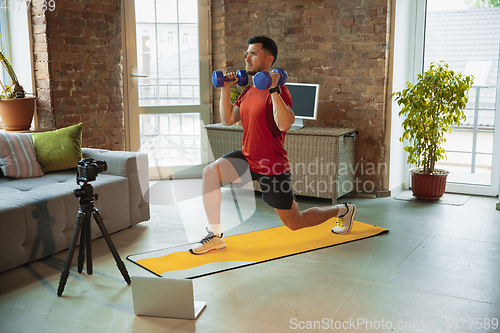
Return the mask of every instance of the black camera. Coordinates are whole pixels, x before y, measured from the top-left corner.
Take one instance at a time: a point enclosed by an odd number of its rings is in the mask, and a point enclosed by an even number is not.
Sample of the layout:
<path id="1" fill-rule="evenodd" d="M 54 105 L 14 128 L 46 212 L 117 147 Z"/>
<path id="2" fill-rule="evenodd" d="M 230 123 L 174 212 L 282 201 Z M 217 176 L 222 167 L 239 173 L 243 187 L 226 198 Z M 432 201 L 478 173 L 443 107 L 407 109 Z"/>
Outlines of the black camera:
<path id="1" fill-rule="evenodd" d="M 77 176 L 77 185 L 81 182 L 85 183 L 96 180 L 98 173 L 102 172 L 107 170 L 107 165 L 106 161 L 102 160 L 95 160 L 92 158 L 81 159 L 78 163 Z"/>

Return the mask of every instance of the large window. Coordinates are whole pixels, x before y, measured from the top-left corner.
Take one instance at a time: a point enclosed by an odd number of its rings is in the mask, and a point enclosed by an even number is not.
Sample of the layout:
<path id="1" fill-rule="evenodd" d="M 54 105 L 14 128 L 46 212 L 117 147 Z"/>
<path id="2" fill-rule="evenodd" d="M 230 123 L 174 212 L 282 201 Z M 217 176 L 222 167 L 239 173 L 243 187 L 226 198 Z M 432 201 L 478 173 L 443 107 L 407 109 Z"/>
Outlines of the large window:
<path id="1" fill-rule="evenodd" d="M 33 81 L 33 58 L 31 36 L 31 31 L 29 11 L 24 10 L 8 10 L 0 8 L 0 33 L 2 33 L 2 38 L 0 38 L 0 45 L 5 48 L 5 53 L 10 60 L 14 68 L 17 77 L 20 83 L 28 94 L 32 94 L 34 90 Z M 12 80 L 4 72 L 3 67 L 0 73 L 0 78 L 3 79 L 3 82 L 10 85 Z"/>
<path id="2" fill-rule="evenodd" d="M 450 1 L 436 0 L 427 0 L 423 70 L 427 70 L 431 62 L 445 61 L 452 70 L 468 75 L 474 75 L 474 85 L 469 92 L 469 102 L 465 110 L 468 119 L 460 126 L 453 129 L 444 146 L 448 158 L 439 162 L 435 166 L 449 171 L 447 190 L 480 194 L 495 194 L 499 192 L 488 191 L 498 186 L 498 151 L 495 147 L 495 123 L 498 118 L 499 102 L 498 86 L 500 82 L 498 71 L 500 48 L 500 7 L 469 8 L 467 1 L 459 0 Z"/>
<path id="3" fill-rule="evenodd" d="M 135 2 L 136 18 L 137 66 L 141 77 L 138 78 L 139 92 L 139 106 L 182 105 L 196 105 L 200 104 L 198 20 L 197 9 L 197 0 L 143 0 Z"/>
<path id="4" fill-rule="evenodd" d="M 7 12 L 0 9 L 0 47 L 5 48 L 4 51 L 8 57 L 10 57 L 9 50 L 6 46 L 8 45 L 8 31 Z M 0 79 L 4 85 L 10 85 L 10 79 L 8 75 L 3 66 L 0 66 Z M 3 124 L 0 117 L 0 128 L 3 128 Z M 3 90 L 3 89 L 0 85 L 0 89 Z"/>
<path id="5" fill-rule="evenodd" d="M 4 10 L 0 10 L 0 47 L 4 49 L 5 47 L 4 51 L 8 57 L 11 56 L 7 53 L 9 52 L 8 48 L 5 48 L 8 44 L 8 31 L 7 12 Z M 10 83 L 10 79 L 7 74 L 3 66 L 0 66 L 0 79 L 3 83 L 4 84 L 8 84 Z"/>
<path id="6" fill-rule="evenodd" d="M 203 124 L 210 123 L 211 96 L 210 65 L 211 40 L 210 33 L 211 22 L 210 15 L 210 2 L 206 0 L 126 0 L 125 4 L 128 46 L 127 47 L 127 66 L 131 73 L 128 92 L 129 108 L 129 150 L 139 150 L 149 155 L 150 178 L 166 178 L 182 172 L 184 178 L 190 172 L 189 178 L 201 175 L 202 165 L 209 158 L 205 148 L 207 143 L 202 131 Z"/>
<path id="7" fill-rule="evenodd" d="M 144 114 L 140 116 L 141 137 L 141 152 L 148 154 L 151 167 L 159 167 L 181 165 L 180 166 L 201 164 L 201 134 L 200 115 L 197 113 L 167 113 L 163 114 Z"/>

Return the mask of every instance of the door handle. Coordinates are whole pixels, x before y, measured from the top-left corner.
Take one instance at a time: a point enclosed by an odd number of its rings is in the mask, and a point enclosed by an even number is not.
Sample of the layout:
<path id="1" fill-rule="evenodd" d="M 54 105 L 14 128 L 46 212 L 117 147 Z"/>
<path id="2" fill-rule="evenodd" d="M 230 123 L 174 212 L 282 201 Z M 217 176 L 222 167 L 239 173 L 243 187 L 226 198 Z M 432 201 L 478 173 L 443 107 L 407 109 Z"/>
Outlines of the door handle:
<path id="1" fill-rule="evenodd" d="M 132 73 L 131 76 L 133 78 L 145 78 L 149 77 L 147 75 L 139 74 L 133 74 L 134 72 L 134 66 L 131 66 L 130 69 L 130 73 Z M 131 80 L 131 87 L 134 88 L 134 80 Z"/>

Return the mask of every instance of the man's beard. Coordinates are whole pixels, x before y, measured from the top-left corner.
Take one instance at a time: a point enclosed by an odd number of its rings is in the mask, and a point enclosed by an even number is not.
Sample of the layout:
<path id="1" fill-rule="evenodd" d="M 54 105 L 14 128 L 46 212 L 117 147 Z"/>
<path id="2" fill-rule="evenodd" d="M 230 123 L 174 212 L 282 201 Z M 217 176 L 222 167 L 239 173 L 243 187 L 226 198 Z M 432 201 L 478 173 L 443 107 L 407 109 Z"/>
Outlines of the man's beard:
<path id="1" fill-rule="evenodd" d="M 248 70 L 247 68 L 247 73 L 248 75 L 252 75 L 252 76 L 256 74 L 261 71 L 264 71 L 265 69 L 262 65 L 261 67 L 263 68 L 257 68 L 252 65 L 252 70 Z"/>

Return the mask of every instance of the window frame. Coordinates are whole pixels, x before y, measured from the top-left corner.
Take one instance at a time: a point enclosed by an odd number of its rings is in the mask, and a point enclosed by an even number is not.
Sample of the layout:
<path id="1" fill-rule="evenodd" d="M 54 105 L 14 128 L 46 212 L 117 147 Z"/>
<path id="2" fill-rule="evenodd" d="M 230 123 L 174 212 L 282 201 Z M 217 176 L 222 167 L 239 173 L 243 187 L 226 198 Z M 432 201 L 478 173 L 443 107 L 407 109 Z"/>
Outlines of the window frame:
<path id="1" fill-rule="evenodd" d="M 188 178 L 197 178 L 201 176 L 203 165 L 207 163 L 211 157 L 208 146 L 208 140 L 203 130 L 204 124 L 209 124 L 211 120 L 212 100 L 211 75 L 211 11 L 210 0 L 197 0 L 198 18 L 198 42 L 200 82 L 200 99 L 198 104 L 192 105 L 150 106 L 140 106 L 137 102 L 139 97 L 136 89 L 138 82 L 134 78 L 143 73 L 138 73 L 137 64 L 135 22 L 135 7 L 134 0 L 126 0 L 122 17 L 122 21 L 125 33 L 124 38 L 125 51 L 124 64 L 124 73 L 126 88 L 124 94 L 126 118 L 126 149 L 132 151 L 140 151 L 140 132 L 139 119 L 141 114 L 158 114 L 199 113 L 201 123 L 201 165 L 192 165 L 165 167 L 150 167 L 150 179 L 168 178 L 179 173 Z M 182 43 L 182 34 L 179 42 Z"/>
<path id="2" fill-rule="evenodd" d="M 5 48 L 4 51 L 5 55 L 10 59 L 11 58 L 9 45 L 10 43 L 8 24 L 8 12 L 4 10 L 0 10 L 0 47 Z M 0 69 L 1 74 L 1 79 L 4 85 L 10 80 L 6 71 L 2 66 Z M 3 128 L 3 124 L 0 124 L 1 125 Z"/>

